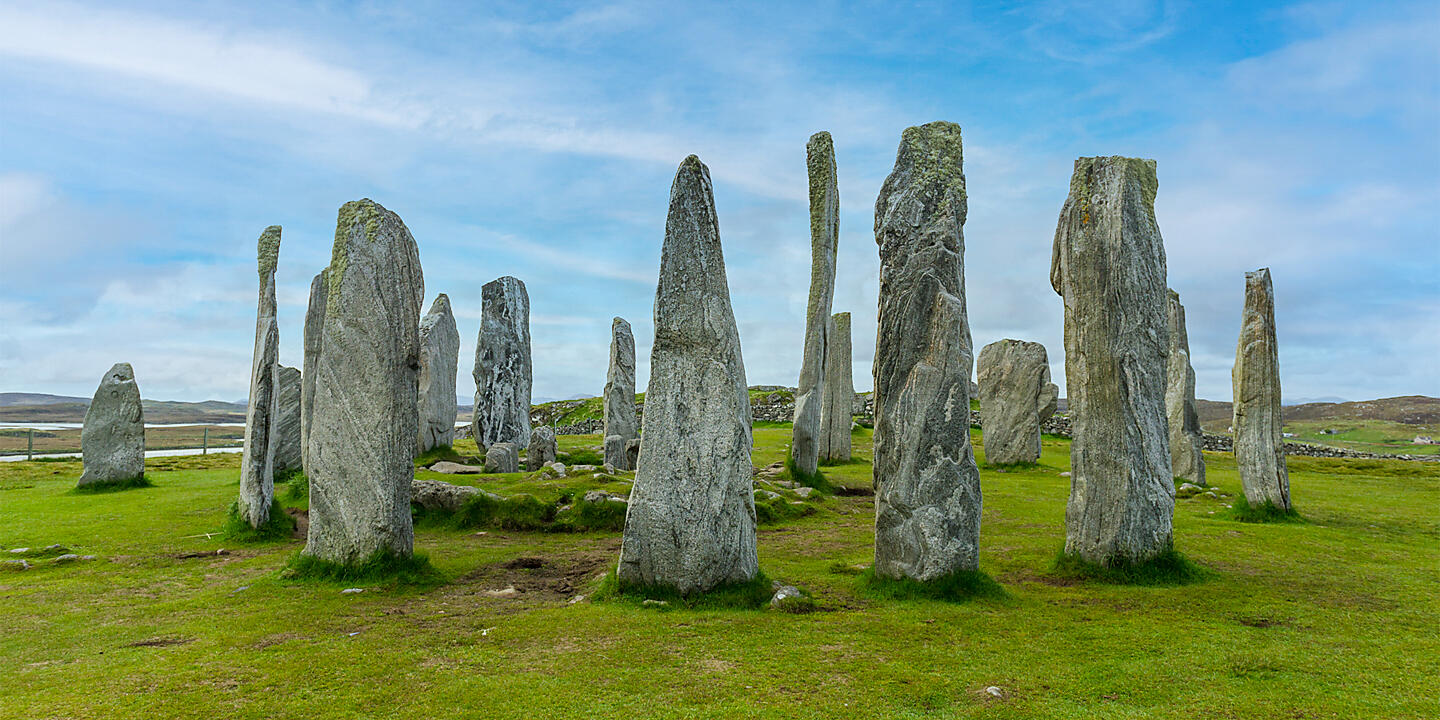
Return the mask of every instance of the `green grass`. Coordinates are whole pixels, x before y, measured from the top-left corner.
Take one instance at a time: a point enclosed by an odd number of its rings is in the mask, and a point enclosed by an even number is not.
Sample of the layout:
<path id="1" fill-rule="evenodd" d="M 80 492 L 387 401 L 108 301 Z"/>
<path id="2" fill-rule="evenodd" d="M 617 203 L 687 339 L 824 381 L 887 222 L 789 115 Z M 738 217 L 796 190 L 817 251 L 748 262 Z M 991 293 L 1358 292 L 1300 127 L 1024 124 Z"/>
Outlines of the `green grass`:
<path id="1" fill-rule="evenodd" d="M 222 532 L 227 541 L 245 543 L 272 542 L 289 538 L 295 529 L 295 521 L 285 510 L 278 497 L 273 497 L 267 521 L 258 528 L 252 526 L 241 516 L 238 501 L 231 504 Z"/>
<path id="2" fill-rule="evenodd" d="M 857 585 L 861 593 L 873 599 L 885 601 L 908 600 L 936 600 L 950 602 L 967 602 L 978 599 L 995 600 L 1004 600 L 1010 597 L 1003 587 L 987 574 L 981 571 L 959 570 L 931 581 L 922 582 L 909 578 L 891 578 L 878 576 L 871 567 L 859 573 Z"/>
<path id="3" fill-rule="evenodd" d="M 708 611 L 741 610 L 757 610 L 767 606 L 773 594 L 772 582 L 762 570 L 750 581 L 725 584 L 704 592 L 683 595 L 673 587 L 635 584 L 621 581 L 615 572 L 608 573 L 601 582 L 592 597 L 596 602 L 617 601 L 640 607 L 656 607 L 658 603 L 665 603 L 657 607 L 667 609 L 682 609 Z"/>
<path id="4" fill-rule="evenodd" d="M 72 491 L 79 494 L 102 494 L 135 489 L 154 488 L 154 484 L 145 474 L 132 478 L 112 481 L 96 482 L 83 485 L 77 485 Z"/>
<path id="5" fill-rule="evenodd" d="M 1440 453 L 1440 445 L 1416 445 L 1411 443 L 1416 436 L 1440 437 L 1440 424 L 1407 424 L 1387 420 L 1332 419 L 1328 420 L 1302 420 L 1286 421 L 1284 430 L 1296 436 L 1286 441 L 1326 445 L 1374 453 L 1427 455 Z M 1334 433 L 1324 433 L 1328 429 Z"/>
<path id="6" fill-rule="evenodd" d="M 1050 572 L 1055 577 L 1068 580 L 1081 580 L 1115 584 L 1152 586 L 1185 585 L 1205 581 L 1215 574 L 1198 565 L 1179 552 L 1170 549 L 1152 558 L 1141 561 L 1121 561 L 1103 565 L 1061 552 L 1057 555 Z"/>
<path id="7" fill-rule="evenodd" d="M 1245 496 L 1241 495 L 1235 498 L 1232 507 L 1228 509 L 1226 516 L 1236 521 L 1250 523 L 1301 523 L 1305 521 L 1294 507 L 1283 509 L 1277 506 L 1271 501 L 1267 500 L 1259 506 L 1251 506 Z"/>
<path id="8" fill-rule="evenodd" d="M 280 576 L 287 580 L 312 581 L 327 583 L 354 585 L 371 585 L 380 584 L 392 588 L 404 587 L 418 589 L 432 588 L 444 582 L 445 578 L 430 563 L 427 555 L 419 553 L 408 556 L 401 555 L 381 548 L 359 563 L 345 564 L 331 562 L 298 552 L 291 557 L 287 568 Z"/>

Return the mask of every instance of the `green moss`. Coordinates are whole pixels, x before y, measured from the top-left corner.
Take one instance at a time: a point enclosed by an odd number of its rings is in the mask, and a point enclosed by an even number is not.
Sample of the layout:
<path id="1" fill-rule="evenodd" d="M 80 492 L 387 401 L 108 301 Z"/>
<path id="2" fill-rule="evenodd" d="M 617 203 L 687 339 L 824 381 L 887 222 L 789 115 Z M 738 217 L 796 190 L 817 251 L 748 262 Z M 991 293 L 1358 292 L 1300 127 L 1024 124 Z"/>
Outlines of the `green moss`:
<path id="1" fill-rule="evenodd" d="M 1107 565 L 1093 563 L 1063 552 L 1058 554 L 1050 571 L 1051 575 L 1062 579 L 1085 580 L 1113 584 L 1162 586 L 1191 584 L 1211 579 L 1214 573 L 1198 565 L 1177 551 L 1170 549 L 1150 559 L 1136 562 L 1120 561 Z"/>
<path id="2" fill-rule="evenodd" d="M 289 539 L 292 535 L 296 526 L 295 520 L 285 511 L 278 498 L 272 498 L 268 520 L 258 528 L 252 527 L 240 512 L 238 501 L 231 504 L 222 531 L 226 540 L 231 542 L 250 543 L 271 542 Z"/>
<path id="3" fill-rule="evenodd" d="M 146 475 L 142 474 L 133 478 L 120 480 L 90 483 L 76 486 L 72 492 L 83 494 L 94 494 L 116 492 L 127 490 L 149 488 L 154 487 L 154 483 Z"/>
<path id="4" fill-rule="evenodd" d="M 756 499 L 755 505 L 757 524 L 762 525 L 774 524 L 810 515 L 815 513 L 815 508 L 808 503 L 792 504 L 791 500 L 783 496 L 762 500 Z"/>
<path id="5" fill-rule="evenodd" d="M 348 243 L 352 228 L 358 223 L 363 223 L 365 227 L 365 238 L 372 241 L 378 233 L 381 216 L 380 205 L 367 198 L 362 200 L 347 202 L 339 210 L 332 254 L 332 260 L 328 270 L 328 294 L 327 303 L 333 303 L 340 290 L 348 263 Z"/>
<path id="6" fill-rule="evenodd" d="M 724 584 L 703 592 L 684 595 L 673 587 L 644 585 L 622 581 L 613 570 L 606 575 L 592 596 L 593 600 L 601 602 L 611 601 L 661 609 L 719 610 L 752 610 L 765 608 L 773 594 L 773 584 L 763 571 L 757 573 L 753 580 Z M 646 600 L 662 602 L 666 605 L 657 606 L 644 604 Z"/>
<path id="7" fill-rule="evenodd" d="M 1010 597 L 1003 587 L 985 572 L 960 570 L 930 581 L 920 581 L 909 578 L 888 578 L 877 575 L 871 567 L 859 572 L 857 587 L 862 594 L 878 600 L 937 600 L 962 603 L 980 599 L 1003 600 Z"/>
<path id="8" fill-rule="evenodd" d="M 262 284 L 275 273 L 278 262 L 279 249 L 281 240 L 281 226 L 274 225 L 266 228 L 259 237 L 257 244 L 257 263 Z"/>
<path id="9" fill-rule="evenodd" d="M 902 132 L 902 144 L 912 157 L 914 171 L 910 186 L 928 190 L 933 187 L 940 200 L 935 213 L 944 213 L 950 211 L 952 202 L 959 202 L 958 216 L 963 220 L 966 210 L 967 194 L 963 172 L 963 148 L 961 128 L 957 123 L 939 121 L 907 128 Z"/>

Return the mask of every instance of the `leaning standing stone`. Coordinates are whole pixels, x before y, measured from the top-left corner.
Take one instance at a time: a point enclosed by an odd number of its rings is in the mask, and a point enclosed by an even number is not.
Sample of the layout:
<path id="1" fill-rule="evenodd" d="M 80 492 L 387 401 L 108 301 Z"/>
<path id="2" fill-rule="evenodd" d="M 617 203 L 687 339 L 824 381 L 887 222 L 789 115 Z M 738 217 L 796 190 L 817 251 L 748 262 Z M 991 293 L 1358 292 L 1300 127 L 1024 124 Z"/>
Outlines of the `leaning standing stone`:
<path id="1" fill-rule="evenodd" d="M 1166 393 L 1165 398 L 1173 476 L 1202 486 L 1206 485 L 1202 432 L 1195 405 L 1195 373 L 1191 365 L 1184 309 L 1176 292 L 1169 289 L 1167 306 L 1170 338 Z"/>
<path id="2" fill-rule="evenodd" d="M 985 346 L 980 353 L 978 367 L 981 421 L 986 461 L 991 465 L 1037 462 L 1041 452 L 1040 427 L 1047 406 L 1053 415 L 1052 405 L 1057 395 L 1057 388 L 1050 380 L 1047 352 L 1041 343 L 1004 339 Z"/>
<path id="3" fill-rule="evenodd" d="M 456 375 L 458 364 L 459 336 L 448 296 L 442 293 L 438 295 L 419 328 L 420 358 L 418 402 L 420 415 L 417 452 L 423 453 L 436 447 L 453 445 L 456 416 Z"/>
<path id="4" fill-rule="evenodd" d="M 827 333 L 827 349 L 825 357 L 824 402 L 822 406 L 819 441 L 819 459 L 828 463 L 842 463 L 850 461 L 852 448 L 851 439 L 852 415 L 854 396 L 852 365 L 850 312 L 833 314 Z"/>
<path id="5" fill-rule="evenodd" d="M 279 340 L 276 314 L 275 275 L 281 237 L 281 226 L 270 226 L 264 230 L 258 241 L 259 297 L 250 389 L 242 459 L 238 508 L 240 516 L 252 527 L 258 528 L 267 522 L 273 498 L 274 447 L 272 443 L 273 407 L 275 398 L 274 371 L 277 364 Z"/>
<path id="6" fill-rule="evenodd" d="M 1232 372 L 1233 402 L 1234 453 L 1247 500 L 1251 506 L 1258 507 L 1268 503 L 1283 511 L 1292 510 L 1282 431 L 1281 389 L 1274 312 L 1274 292 L 1268 268 L 1246 273 L 1245 302 L 1235 364 Z"/>
<path id="7" fill-rule="evenodd" d="M 424 290 L 416 243 L 400 217 L 367 198 L 345 204 L 339 211 L 328 286 L 322 345 L 314 380 L 315 396 L 309 440 L 310 502 L 308 543 L 303 553 L 334 563 L 355 564 L 378 552 L 409 556 L 414 551 L 410 498 L 417 430 L 418 333 Z"/>
<path id="8" fill-rule="evenodd" d="M 957 571 L 978 569 L 978 545 L 982 506 L 980 482 L 969 434 L 969 386 L 973 354 L 965 300 L 963 224 L 968 213 L 960 126 L 946 122 L 937 122 L 904 130 L 893 170 L 881 189 L 875 212 L 875 233 L 880 255 L 879 322 L 874 368 L 875 425 L 873 465 L 876 509 L 875 572 L 882 577 L 930 581 Z"/>
<path id="9" fill-rule="evenodd" d="M 537 471 L 548 463 L 555 462 L 557 454 L 557 441 L 553 428 L 546 426 L 541 426 L 533 429 L 530 436 L 529 443 L 526 453 L 526 471 Z"/>
<path id="10" fill-rule="evenodd" d="M 273 472 L 277 474 L 302 467 L 301 406 L 302 374 L 299 369 L 276 364 L 274 372 L 274 386 L 275 398 L 272 410 L 271 442 L 273 447 Z"/>
<path id="11" fill-rule="evenodd" d="M 756 521 L 751 478 L 751 412 L 738 332 L 733 315 L 708 169 L 693 155 L 682 161 L 672 186 L 654 310 L 655 335 L 638 466 L 626 518 L 617 577 L 624 583 L 671 587 L 684 594 L 702 592 L 724 583 L 750 581 L 757 574 Z"/>
<path id="12" fill-rule="evenodd" d="M 302 460 L 306 475 L 310 475 L 309 464 L 309 431 L 313 413 L 315 377 L 318 369 L 318 363 L 323 342 L 323 327 L 328 296 L 328 267 L 313 277 L 303 331 L 303 363 L 301 405 L 301 426 Z"/>
<path id="13" fill-rule="evenodd" d="M 1163 242 L 1153 211 L 1157 184 L 1154 160 L 1117 157 L 1077 158 L 1068 196 L 1060 214 L 1053 246 L 1051 284 L 1063 298 L 1067 385 L 1073 427 L 1071 491 L 1066 514 L 1066 553 L 1099 564 L 1145 560 L 1171 549 L 1174 492 L 1164 404 L 1168 339 L 1166 269 Z"/>
<path id="14" fill-rule="evenodd" d="M 524 283 L 517 278 L 505 276 L 484 285 L 482 289 L 482 321 L 478 339 L 473 376 L 476 386 L 473 420 L 473 436 L 482 448 L 497 442 L 511 442 L 523 449 L 529 442 L 532 378 L 528 296 Z"/>
<path id="15" fill-rule="evenodd" d="M 131 481 L 144 476 L 144 423 L 142 403 L 131 364 L 117 362 L 103 377 L 86 412 L 82 433 L 83 471 L 77 485 L 84 486 Z"/>
<path id="16" fill-rule="evenodd" d="M 622 318 L 616 316 L 612 322 L 612 338 L 606 384 L 603 399 L 603 413 L 605 446 L 605 462 L 623 470 L 635 469 L 628 462 L 624 449 L 626 442 L 639 436 L 639 425 L 635 406 L 636 360 L 634 340 L 630 324 Z M 620 438 L 616 447 L 617 452 L 612 452 L 610 440 L 612 436 Z"/>
<path id="17" fill-rule="evenodd" d="M 822 444 L 822 418 L 827 379 L 826 374 L 827 331 L 831 320 L 838 242 L 838 191 L 832 138 L 827 131 L 812 136 L 807 144 L 812 265 L 811 283 L 808 303 L 802 365 L 796 392 L 791 454 L 797 470 L 806 476 L 816 472 Z"/>

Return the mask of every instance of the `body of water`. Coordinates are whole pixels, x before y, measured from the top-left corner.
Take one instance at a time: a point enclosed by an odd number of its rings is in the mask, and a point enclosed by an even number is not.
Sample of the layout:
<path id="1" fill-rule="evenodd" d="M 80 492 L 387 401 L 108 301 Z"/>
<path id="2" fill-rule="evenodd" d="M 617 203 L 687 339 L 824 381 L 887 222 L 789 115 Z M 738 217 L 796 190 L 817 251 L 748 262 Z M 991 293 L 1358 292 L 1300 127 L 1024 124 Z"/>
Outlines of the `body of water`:
<path id="1" fill-rule="evenodd" d="M 202 448 L 187 448 L 183 449 L 151 450 L 145 451 L 145 457 L 160 457 L 198 455 L 202 454 Z M 76 452 L 71 453 L 37 453 L 32 457 L 36 459 L 51 458 L 80 458 L 83 454 Z M 244 451 L 242 446 L 231 447 L 209 448 L 208 453 L 235 453 Z M 0 461 L 10 462 L 27 460 L 26 456 L 22 453 L 17 455 L 6 455 L 0 456 Z"/>

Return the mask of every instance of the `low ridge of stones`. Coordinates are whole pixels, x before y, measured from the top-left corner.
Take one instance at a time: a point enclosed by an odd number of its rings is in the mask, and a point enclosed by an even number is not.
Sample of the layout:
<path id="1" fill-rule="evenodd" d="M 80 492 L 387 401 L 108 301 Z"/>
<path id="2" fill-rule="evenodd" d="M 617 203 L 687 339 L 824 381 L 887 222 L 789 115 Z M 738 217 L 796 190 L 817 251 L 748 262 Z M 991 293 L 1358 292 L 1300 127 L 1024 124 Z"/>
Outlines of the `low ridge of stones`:
<path id="1" fill-rule="evenodd" d="M 807 308 L 802 364 L 795 399 L 791 453 L 797 471 L 805 477 L 816 473 L 820 456 L 823 407 L 825 397 L 827 334 L 831 321 L 838 244 L 839 200 L 832 138 L 828 132 L 818 132 L 807 143 L 807 166 L 809 183 L 811 253 L 811 283 Z"/>
<path id="2" fill-rule="evenodd" d="M 476 386 L 471 434 L 482 448 L 497 442 L 510 442 L 523 449 L 529 442 L 532 380 L 532 367 L 529 322 L 529 299 L 524 283 L 517 278 L 505 276 L 485 284 L 482 289 L 482 321 L 477 343 L 473 376 Z"/>
<path id="3" fill-rule="evenodd" d="M 977 371 L 985 457 L 989 465 L 1001 465 L 1037 462 L 1041 451 L 1040 435 L 1042 423 L 1054 414 L 1058 398 L 1058 387 L 1051 382 L 1046 350 L 1041 343 L 1004 339 L 985 346 L 980 353 Z"/>
<path id="4" fill-rule="evenodd" d="M 1233 399 L 1234 452 L 1247 502 L 1256 507 L 1271 504 L 1282 511 L 1292 510 L 1282 430 L 1281 391 L 1274 311 L 1274 294 L 1269 268 L 1246 273 L 1244 307 L 1235 363 L 1232 372 Z"/>
<path id="5" fill-rule="evenodd" d="M 81 487 L 129 482 L 143 477 L 145 440 L 143 409 L 140 395 L 131 364 L 121 362 L 112 366 L 102 378 L 85 415 L 81 436 L 83 469 L 77 484 Z"/>
<path id="6" fill-rule="evenodd" d="M 420 358 L 418 395 L 419 425 L 417 452 L 423 453 L 438 447 L 449 447 L 454 443 L 456 414 L 456 380 L 460 339 L 448 296 L 442 292 L 435 299 L 429 311 L 422 320 L 419 328 Z"/>
<path id="7" fill-rule="evenodd" d="M 281 226 L 270 226 L 263 231 L 258 240 L 257 261 L 259 276 L 259 295 L 254 348 L 237 509 L 240 515 L 251 527 L 258 528 L 268 522 L 274 493 L 274 471 L 275 449 L 272 437 L 274 421 L 275 383 L 275 369 L 278 364 L 279 338 L 276 310 L 275 274 L 278 262 Z"/>

